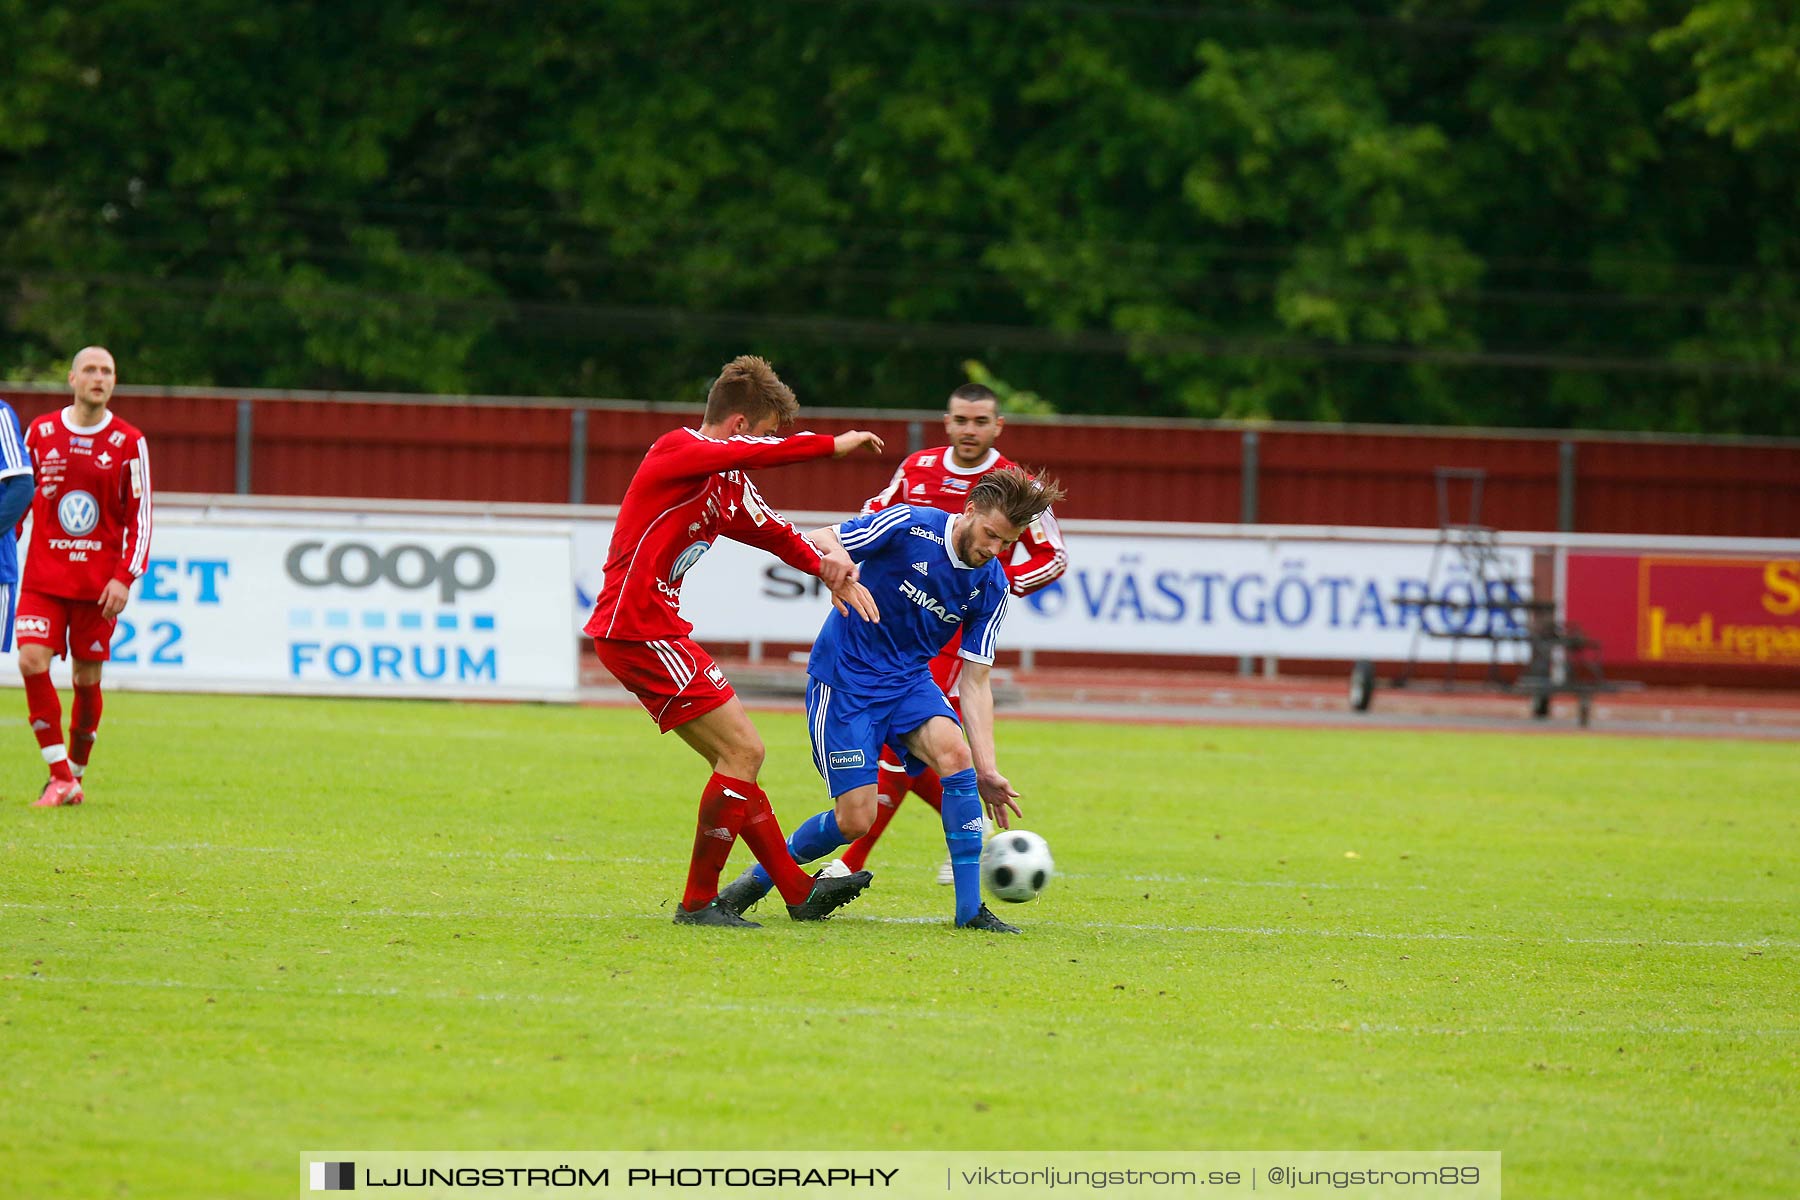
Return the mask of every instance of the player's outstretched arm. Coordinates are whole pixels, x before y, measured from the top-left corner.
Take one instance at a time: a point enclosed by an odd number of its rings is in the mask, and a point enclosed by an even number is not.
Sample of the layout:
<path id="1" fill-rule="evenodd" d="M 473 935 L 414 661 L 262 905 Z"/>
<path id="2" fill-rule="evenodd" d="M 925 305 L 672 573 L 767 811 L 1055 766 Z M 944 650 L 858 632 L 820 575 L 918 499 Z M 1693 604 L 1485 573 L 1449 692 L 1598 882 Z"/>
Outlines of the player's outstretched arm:
<path id="1" fill-rule="evenodd" d="M 991 668 L 986 664 L 965 660 L 960 689 L 963 725 L 968 740 L 980 794 L 991 818 L 1000 829 L 1010 828 L 1010 815 L 1023 815 L 1016 801 L 1019 795 L 998 769 L 995 741 L 994 708 L 991 686 Z"/>
<path id="2" fill-rule="evenodd" d="M 1029 526 L 1020 542 L 1026 552 L 1005 565 L 1011 594 L 1022 597 L 1042 589 L 1064 574 L 1068 562 L 1066 546 L 1052 510 L 1046 510 Z"/>
<path id="3" fill-rule="evenodd" d="M 834 457 L 842 458 L 860 449 L 865 449 L 872 454 L 881 454 L 884 449 L 884 440 L 872 432 L 863 430 L 853 430 L 837 435 L 834 440 Z"/>

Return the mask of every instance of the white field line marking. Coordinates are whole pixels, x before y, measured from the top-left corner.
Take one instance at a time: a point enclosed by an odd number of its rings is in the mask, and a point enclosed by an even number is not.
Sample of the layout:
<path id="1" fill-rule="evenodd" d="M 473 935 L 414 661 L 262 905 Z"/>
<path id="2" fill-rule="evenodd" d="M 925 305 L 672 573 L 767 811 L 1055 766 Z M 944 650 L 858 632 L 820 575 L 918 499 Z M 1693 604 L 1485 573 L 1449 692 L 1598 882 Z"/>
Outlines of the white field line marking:
<path id="1" fill-rule="evenodd" d="M 507 992 L 409 991 L 399 988 L 351 987 L 311 988 L 228 983 L 207 983 L 176 979 L 147 980 L 106 978 L 27 976 L 24 981 L 40 985 L 88 988 L 107 987 L 230 993 L 238 992 L 293 997 L 323 998 L 342 997 L 440 1002 L 525 1003 L 579 1007 L 641 1007 L 641 998 L 597 993 L 576 995 Z M 1424 1036 L 1507 1035 L 1694 1035 L 1733 1038 L 1756 1037 L 1771 1038 L 1800 1036 L 1800 1026 L 1750 1029 L 1642 1024 L 1589 1026 L 1571 1023 L 1547 1025 L 1474 1025 L 1457 1029 L 1362 1023 L 1351 1031 L 1338 1024 L 1310 1023 L 1292 1024 L 1254 1022 L 1245 1027 L 1256 1032 L 1340 1033 L 1355 1032 Z M 684 1009 L 709 1011 L 884 1017 L 912 1011 L 913 1006 L 897 1002 L 886 1006 L 824 1006 L 779 1000 L 764 1004 L 736 1002 L 685 1004 Z"/>
<path id="2" fill-rule="evenodd" d="M 1076 923 L 1048 920 L 1030 922 L 1038 927 L 1150 933 L 1269 937 L 1304 937 L 1412 941 L 1436 941 L 1502 944 L 1695 949 L 1800 949 L 1800 941 L 1767 938 L 1755 940 L 1685 940 L 1644 937 L 1579 937 L 1526 934 L 1472 934 L 1424 931 L 1419 932 L 1139 923 L 1088 922 Z M 192 904 L 85 905 L 38 902 L 0 902 L 0 909 L 69 913 L 115 912 L 245 916 L 268 915 L 272 910 L 284 915 L 338 919 L 461 920 L 516 920 L 663 921 L 664 914 L 549 911 L 523 909 L 507 912 L 472 910 L 408 910 L 352 905 L 330 908 L 289 907 L 276 910 L 240 906 L 227 908 Z M 841 922 L 922 925 L 948 922 L 945 915 L 895 917 L 845 913 L 833 918 Z"/>
<path id="3" fill-rule="evenodd" d="M 1414 890 L 1446 895 L 1484 895 L 1488 893 L 1469 889 L 1436 887 L 1422 884 L 1344 883 L 1284 880 L 1247 880 L 1163 873 L 1119 875 L 1057 871 L 1056 878 L 1075 880 L 1121 880 L 1136 883 L 1162 883 L 1226 887 L 1358 891 L 1389 891 Z M 566 863 L 589 863 L 652 866 L 685 865 L 685 861 L 674 857 L 563 854 L 547 851 L 425 850 L 407 850 L 405 857 L 455 859 L 496 859 Z M 49 846 L 48 850 L 190 852 L 244 853 L 277 855 L 328 854 L 333 852 L 324 846 L 311 851 L 294 848 L 222 845 L 206 843 L 168 844 L 138 844 L 125 842 L 96 844 L 62 843 Z M 1749 904 L 1765 902 L 1753 897 L 1621 896 L 1596 886 L 1588 890 L 1569 890 L 1561 899 L 1622 899 L 1656 903 Z M 901 870 L 921 865 L 913 862 Z"/>
<path id="4" fill-rule="evenodd" d="M 201 842 L 180 844 L 150 844 L 122 841 L 118 843 L 57 843 L 37 848 L 49 850 L 179 853 L 199 852 L 260 854 L 297 856 L 305 854 L 335 855 L 335 849 L 327 846 L 305 848 L 222 845 Z M 410 858 L 462 859 L 467 858 L 586 863 L 649 865 L 685 864 L 685 860 L 669 857 L 600 856 L 577 854 L 560 854 L 549 851 L 439 850 L 407 848 L 404 856 Z"/>

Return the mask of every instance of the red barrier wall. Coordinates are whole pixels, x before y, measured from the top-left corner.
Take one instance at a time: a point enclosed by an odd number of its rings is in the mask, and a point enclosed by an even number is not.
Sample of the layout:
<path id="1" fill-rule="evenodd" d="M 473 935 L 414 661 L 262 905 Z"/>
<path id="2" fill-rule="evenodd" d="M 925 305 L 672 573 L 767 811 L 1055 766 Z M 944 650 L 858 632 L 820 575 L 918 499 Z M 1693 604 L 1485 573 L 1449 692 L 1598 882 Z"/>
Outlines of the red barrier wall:
<path id="1" fill-rule="evenodd" d="M 1557 530 L 1566 507 L 1578 532 L 1790 537 L 1800 533 L 1800 441 L 1747 441 L 1285 425 L 1014 418 L 1000 444 L 1011 458 L 1054 472 L 1071 491 L 1062 515 L 1097 519 L 1232 522 L 1244 517 L 1246 438 L 1254 434 L 1256 519 L 1265 523 L 1435 527 L 1439 520 L 1436 467 L 1486 470 L 1481 523 L 1512 530 Z M 646 447 L 663 431 L 697 420 L 698 408 L 543 400 L 446 401 L 431 397 L 303 395 L 121 389 L 114 406 L 150 437 L 157 487 L 169 491 L 235 491 L 239 401 L 251 404 L 251 492 L 272 495 L 559 502 L 570 500 L 571 440 L 580 409 L 587 425 L 581 496 L 587 503 L 616 503 Z M 916 434 L 923 446 L 942 443 L 939 413 L 808 413 L 804 425 L 823 431 L 871 427 L 889 440 L 888 456 L 804 464 L 761 474 L 758 481 L 774 504 L 787 509 L 846 510 L 878 490 Z M 0 388 L 24 418 L 59 407 L 68 395 L 57 387 Z M 1467 520 L 1467 492 L 1459 486 L 1450 495 L 1452 520 Z M 1564 476 L 1564 444 L 1572 447 L 1571 475 Z"/>

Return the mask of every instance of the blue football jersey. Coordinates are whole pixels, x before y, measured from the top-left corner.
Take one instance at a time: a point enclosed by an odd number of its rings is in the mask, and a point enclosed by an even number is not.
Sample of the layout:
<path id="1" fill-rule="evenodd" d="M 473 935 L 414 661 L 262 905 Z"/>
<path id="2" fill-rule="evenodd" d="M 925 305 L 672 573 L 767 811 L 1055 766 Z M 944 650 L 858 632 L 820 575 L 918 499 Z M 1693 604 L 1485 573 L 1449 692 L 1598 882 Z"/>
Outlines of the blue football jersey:
<path id="1" fill-rule="evenodd" d="M 11 406 L 0 400 L 0 480 L 18 475 L 30 476 L 33 472 L 31 462 L 25 448 L 19 420 Z M 14 584 L 20 579 L 15 530 L 11 526 L 0 531 L 0 584 Z"/>
<path id="2" fill-rule="evenodd" d="M 809 674 L 832 685 L 859 694 L 883 694 L 909 687 L 960 626 L 962 658 L 991 665 L 1009 597 L 1008 582 L 999 559 L 972 568 L 956 558 L 951 534 L 959 514 L 901 504 L 843 522 L 835 529 L 851 558 L 860 565 L 861 581 L 875 599 L 882 620 L 874 625 L 855 615 L 829 614 L 809 658 Z"/>

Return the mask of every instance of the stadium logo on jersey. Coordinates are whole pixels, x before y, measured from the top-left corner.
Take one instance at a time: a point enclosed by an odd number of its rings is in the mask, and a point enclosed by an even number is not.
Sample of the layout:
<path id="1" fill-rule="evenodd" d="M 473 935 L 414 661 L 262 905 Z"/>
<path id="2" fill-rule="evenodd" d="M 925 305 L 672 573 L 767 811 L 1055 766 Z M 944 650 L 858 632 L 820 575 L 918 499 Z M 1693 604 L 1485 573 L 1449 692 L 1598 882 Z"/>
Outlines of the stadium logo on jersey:
<path id="1" fill-rule="evenodd" d="M 78 538 L 92 532 L 99 523 L 100 513 L 99 507 L 94 497 L 85 491 L 77 490 L 66 493 L 58 504 L 57 510 L 58 520 L 65 532 Z"/>
<path id="2" fill-rule="evenodd" d="M 830 751 L 828 755 L 828 764 L 830 768 L 835 769 L 861 768 L 865 766 L 865 755 L 862 749 L 854 750 L 838 750 Z"/>
<path id="3" fill-rule="evenodd" d="M 908 531 L 911 535 L 921 537 L 940 545 L 945 545 L 944 540 L 941 535 L 927 528 L 919 526 L 913 526 Z"/>
<path id="4" fill-rule="evenodd" d="M 929 567 L 927 562 L 922 561 L 912 564 L 912 569 L 922 575 L 929 575 Z"/>
<path id="5" fill-rule="evenodd" d="M 672 565 L 668 577 L 668 582 L 673 583 L 680 580 L 688 570 L 692 568 L 711 546 L 708 541 L 697 541 L 681 552 Z"/>
<path id="6" fill-rule="evenodd" d="M 911 582 L 902 580 L 899 591 L 916 605 L 927 610 L 945 623 L 960 623 L 961 618 L 960 614 L 952 615 L 942 603 Z"/>

